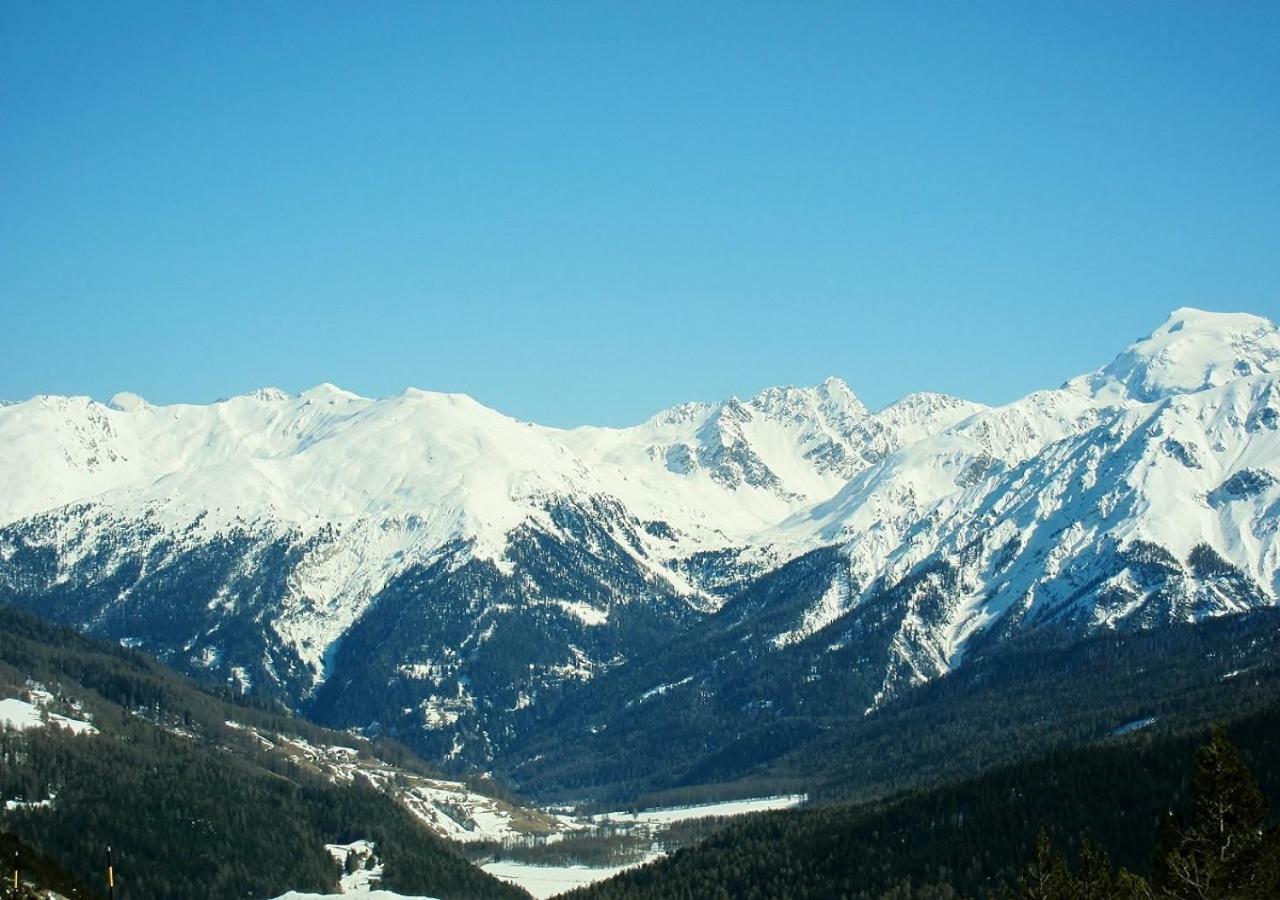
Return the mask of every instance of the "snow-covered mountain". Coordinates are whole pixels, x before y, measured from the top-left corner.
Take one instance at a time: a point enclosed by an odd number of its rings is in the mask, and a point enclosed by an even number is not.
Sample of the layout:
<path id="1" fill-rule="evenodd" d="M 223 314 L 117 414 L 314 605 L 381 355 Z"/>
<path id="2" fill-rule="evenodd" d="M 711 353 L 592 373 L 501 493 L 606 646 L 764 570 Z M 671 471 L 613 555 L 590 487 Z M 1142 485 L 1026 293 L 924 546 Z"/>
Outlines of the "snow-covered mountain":
<path id="1" fill-rule="evenodd" d="M 206 406 L 154 406 L 131 394 L 104 405 L 85 398 L 41 397 L 0 408 L 0 599 L 147 649 L 186 670 L 281 696 L 333 724 L 390 729 L 436 755 L 483 760 L 568 685 L 602 677 L 657 649 L 733 622 L 775 652 L 824 657 L 857 646 L 849 664 L 875 668 L 869 704 L 946 670 L 986 643 L 1048 624 L 1082 631 L 1205 616 L 1273 602 L 1280 588 L 1276 530 L 1280 514 L 1280 332 L 1264 318 L 1182 310 L 1098 371 L 996 409 L 938 394 L 915 394 L 872 414 L 837 378 L 811 388 L 771 388 L 750 399 L 681 405 L 632 428 L 552 429 L 511 419 L 466 397 L 413 390 L 374 401 L 325 384 L 294 397 L 271 388 Z M 784 596 L 757 587 L 822 548 L 823 574 Z"/>

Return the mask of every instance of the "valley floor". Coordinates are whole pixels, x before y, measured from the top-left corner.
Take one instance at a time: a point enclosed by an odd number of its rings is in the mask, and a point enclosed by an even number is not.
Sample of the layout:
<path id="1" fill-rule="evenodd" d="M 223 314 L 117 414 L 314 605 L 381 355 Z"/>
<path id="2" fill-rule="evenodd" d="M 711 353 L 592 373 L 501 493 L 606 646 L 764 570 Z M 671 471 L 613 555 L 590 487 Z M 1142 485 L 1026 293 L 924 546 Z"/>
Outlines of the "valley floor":
<path id="1" fill-rule="evenodd" d="M 631 864 L 605 868 L 581 866 L 543 866 L 509 861 L 488 863 L 481 867 L 485 872 L 525 890 L 538 900 L 557 896 L 567 891 L 605 880 L 636 866 L 660 857 L 661 852 L 654 852 L 651 856 Z"/>
<path id="2" fill-rule="evenodd" d="M 734 817 L 752 813 L 797 807 L 808 798 L 804 795 L 784 795 L 684 806 L 666 807 L 635 811 L 618 811 L 592 815 L 588 820 L 598 825 L 611 827 L 642 841 L 650 840 L 649 849 L 638 857 L 621 864 L 609 866 L 565 865 L 540 865 L 508 859 L 489 862 L 482 865 L 483 870 L 500 879 L 521 887 L 539 900 L 610 878 L 622 872 L 662 857 L 675 848 L 665 831 L 666 826 L 676 823 Z"/>

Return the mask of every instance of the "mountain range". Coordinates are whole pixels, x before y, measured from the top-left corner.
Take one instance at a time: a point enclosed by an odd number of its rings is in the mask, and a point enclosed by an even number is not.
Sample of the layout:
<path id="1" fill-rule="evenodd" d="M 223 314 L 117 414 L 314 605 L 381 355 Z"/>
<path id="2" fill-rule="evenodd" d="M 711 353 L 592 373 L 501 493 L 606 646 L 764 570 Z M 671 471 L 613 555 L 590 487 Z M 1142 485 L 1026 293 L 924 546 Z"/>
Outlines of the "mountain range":
<path id="1" fill-rule="evenodd" d="M 996 408 L 941 394 L 913 394 L 874 413 L 838 378 L 810 388 L 773 387 L 749 399 L 679 405 L 635 427 L 555 429 L 511 419 L 464 396 L 412 390 L 374 401 L 325 384 L 295 396 L 269 388 L 208 405 L 155 406 L 129 393 L 103 404 L 84 397 L 43 396 L 0 407 L 0 601 L 145 651 L 194 676 L 278 700 L 326 724 L 397 737 L 443 764 L 535 771 L 548 734 L 583 738 L 619 727 L 661 741 L 671 708 L 715 710 L 715 726 L 827 704 L 861 715 L 1007 644 L 1189 622 L 1275 604 L 1280 587 L 1280 330 L 1263 317 L 1182 309 L 1102 368 Z"/>

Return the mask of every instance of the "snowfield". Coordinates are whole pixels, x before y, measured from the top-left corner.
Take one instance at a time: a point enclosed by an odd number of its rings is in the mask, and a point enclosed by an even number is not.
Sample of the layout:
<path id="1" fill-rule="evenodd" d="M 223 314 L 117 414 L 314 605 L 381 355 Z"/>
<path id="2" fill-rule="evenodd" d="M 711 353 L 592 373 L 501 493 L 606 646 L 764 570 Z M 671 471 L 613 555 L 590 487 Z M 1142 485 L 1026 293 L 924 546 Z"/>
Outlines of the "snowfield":
<path id="1" fill-rule="evenodd" d="M 403 895 L 383 890 L 373 890 L 365 892 L 360 892 L 359 896 L 365 900 L 436 900 L 438 899 L 419 895 Z M 273 899 L 277 900 L 342 900 L 342 898 L 350 896 L 350 893 L 338 894 L 324 894 L 289 892 Z"/>
<path id="2" fill-rule="evenodd" d="M 677 807 L 657 808 L 634 813 L 616 812 L 592 815 L 586 820 L 592 823 L 627 827 L 639 834 L 657 838 L 663 826 L 677 822 L 709 817 L 731 817 L 766 811 L 796 807 L 807 800 L 806 795 L 788 795 Z M 508 860 L 486 863 L 481 867 L 488 873 L 519 886 L 537 898 L 548 898 L 577 887 L 607 879 L 621 872 L 644 864 L 662 856 L 662 851 L 655 848 L 643 858 L 626 865 L 606 867 L 591 867 L 579 865 L 545 866 L 522 863 Z"/>
<path id="3" fill-rule="evenodd" d="M 738 816 L 753 813 L 797 807 L 807 801 L 807 795 L 799 794 L 739 800 L 680 807 L 670 807 L 632 812 L 612 812 L 590 816 L 592 821 L 603 823 L 647 823 L 664 824 L 701 818 Z"/>
<path id="4" fill-rule="evenodd" d="M 18 731 L 50 726 L 67 729 L 76 734 L 96 734 L 99 730 L 88 722 L 49 712 L 46 707 L 52 699 L 51 695 L 39 689 L 33 689 L 28 693 L 37 701 L 33 703 L 14 698 L 0 699 L 0 727 L 7 727 Z"/>
<path id="5" fill-rule="evenodd" d="M 508 861 L 483 864 L 481 868 L 491 875 L 520 887 L 539 900 L 552 897 L 573 889 L 604 880 L 656 858 L 656 854 L 648 859 L 626 866 L 595 868 L 583 866 L 538 866 Z"/>

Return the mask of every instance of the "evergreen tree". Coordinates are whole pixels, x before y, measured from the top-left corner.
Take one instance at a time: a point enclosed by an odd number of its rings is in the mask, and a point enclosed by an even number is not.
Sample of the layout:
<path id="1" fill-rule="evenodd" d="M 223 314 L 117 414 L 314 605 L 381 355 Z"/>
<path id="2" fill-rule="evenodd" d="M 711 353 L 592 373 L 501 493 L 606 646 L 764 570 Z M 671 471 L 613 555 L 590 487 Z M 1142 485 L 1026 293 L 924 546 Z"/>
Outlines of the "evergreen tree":
<path id="1" fill-rule="evenodd" d="M 1110 862 L 1105 850 L 1087 838 L 1081 846 L 1078 858 L 1078 872 L 1073 878 L 1074 896 L 1082 900 L 1107 900 L 1115 895 Z"/>
<path id="2" fill-rule="evenodd" d="M 1209 742 L 1197 752 L 1196 767 L 1191 784 L 1191 801 L 1187 823 L 1177 831 L 1176 842 L 1159 866 L 1157 886 L 1166 897 L 1182 900 L 1209 900 L 1213 898 L 1275 896 L 1257 893 L 1256 870 L 1262 856 L 1266 805 L 1254 776 L 1223 732 L 1218 729 Z"/>
<path id="3" fill-rule="evenodd" d="M 1037 836 L 1032 855 L 1018 880 L 1018 896 L 1026 900 L 1071 900 L 1073 885 L 1064 857 L 1053 849 L 1047 831 L 1042 828 Z"/>
<path id="4" fill-rule="evenodd" d="M 1116 877 L 1112 895 L 1117 900 L 1153 900 L 1154 894 L 1149 882 L 1144 878 L 1122 869 Z"/>

